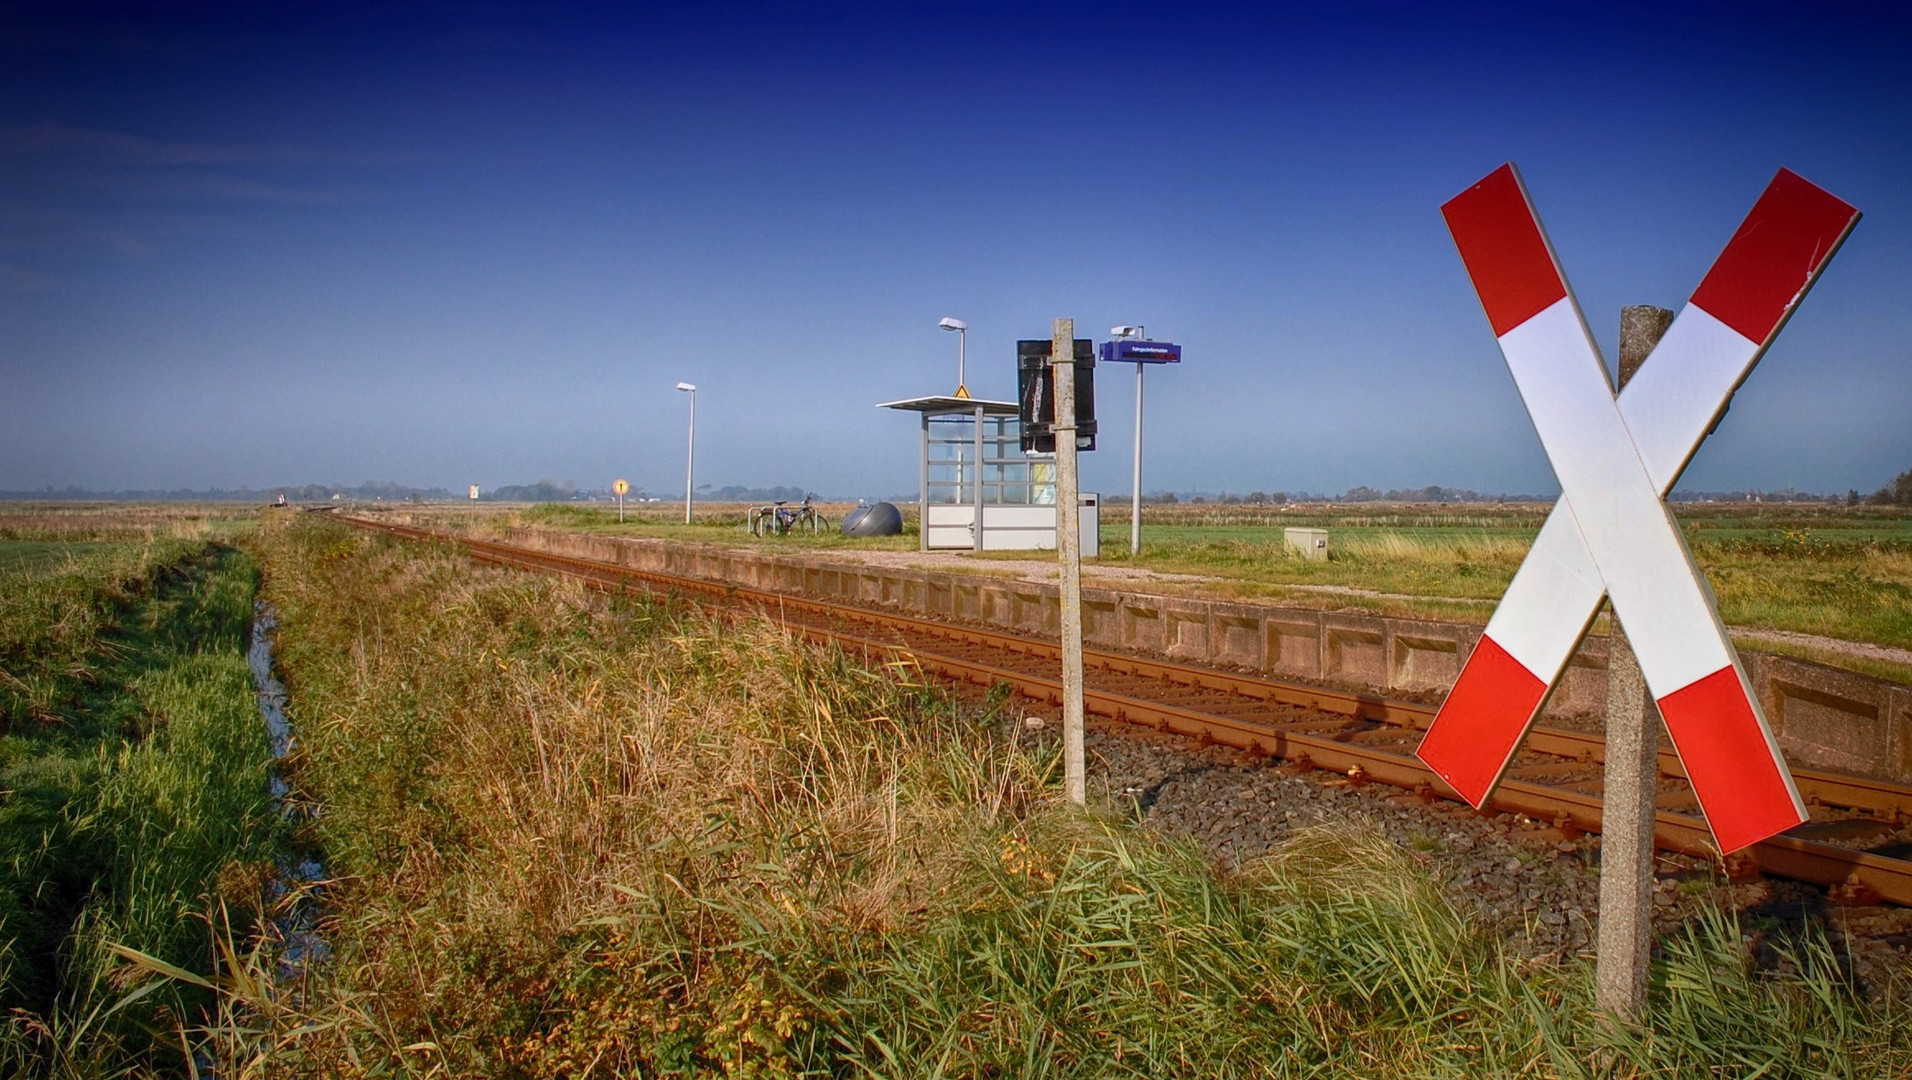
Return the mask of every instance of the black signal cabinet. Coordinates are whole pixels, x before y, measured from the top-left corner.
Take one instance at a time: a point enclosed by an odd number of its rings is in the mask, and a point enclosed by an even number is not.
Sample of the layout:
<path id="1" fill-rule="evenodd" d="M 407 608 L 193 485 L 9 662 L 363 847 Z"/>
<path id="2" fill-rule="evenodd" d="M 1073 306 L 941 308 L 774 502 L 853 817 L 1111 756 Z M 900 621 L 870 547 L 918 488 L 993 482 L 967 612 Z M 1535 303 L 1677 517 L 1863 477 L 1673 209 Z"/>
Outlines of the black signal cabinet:
<path id="1" fill-rule="evenodd" d="M 1022 449 L 1027 453 L 1054 453 L 1055 439 L 1052 429 L 1055 411 L 1055 391 L 1050 363 L 1051 340 L 1018 340 L 1018 399 Z M 1074 342 L 1076 441 L 1079 452 L 1095 450 L 1097 427 L 1095 416 L 1094 376 L 1095 360 L 1093 341 L 1077 338 Z"/>

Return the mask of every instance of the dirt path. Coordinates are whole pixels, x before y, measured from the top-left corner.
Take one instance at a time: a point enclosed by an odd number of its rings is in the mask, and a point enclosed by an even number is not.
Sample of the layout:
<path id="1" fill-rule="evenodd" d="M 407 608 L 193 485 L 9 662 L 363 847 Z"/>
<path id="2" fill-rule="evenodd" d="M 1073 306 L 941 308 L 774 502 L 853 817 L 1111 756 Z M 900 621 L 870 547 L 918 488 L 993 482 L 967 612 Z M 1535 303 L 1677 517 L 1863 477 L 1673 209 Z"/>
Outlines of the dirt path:
<path id="1" fill-rule="evenodd" d="M 1754 628 L 1728 627 L 1735 640 L 1758 644 L 1786 644 L 1805 647 L 1843 656 L 1912 666 L 1912 650 L 1789 631 Z"/>

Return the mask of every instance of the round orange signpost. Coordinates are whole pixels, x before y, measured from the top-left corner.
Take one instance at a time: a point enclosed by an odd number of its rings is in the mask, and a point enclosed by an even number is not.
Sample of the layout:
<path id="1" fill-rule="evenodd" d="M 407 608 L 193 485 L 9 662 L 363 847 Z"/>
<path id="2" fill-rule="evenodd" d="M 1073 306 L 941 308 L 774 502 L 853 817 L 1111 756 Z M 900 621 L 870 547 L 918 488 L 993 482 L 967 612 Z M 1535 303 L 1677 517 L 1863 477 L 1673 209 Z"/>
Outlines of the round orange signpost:
<path id="1" fill-rule="evenodd" d="M 627 480 L 620 478 L 614 481 L 613 490 L 618 499 L 619 511 L 619 522 L 622 523 L 624 519 L 624 496 L 629 492 L 629 485 Z"/>

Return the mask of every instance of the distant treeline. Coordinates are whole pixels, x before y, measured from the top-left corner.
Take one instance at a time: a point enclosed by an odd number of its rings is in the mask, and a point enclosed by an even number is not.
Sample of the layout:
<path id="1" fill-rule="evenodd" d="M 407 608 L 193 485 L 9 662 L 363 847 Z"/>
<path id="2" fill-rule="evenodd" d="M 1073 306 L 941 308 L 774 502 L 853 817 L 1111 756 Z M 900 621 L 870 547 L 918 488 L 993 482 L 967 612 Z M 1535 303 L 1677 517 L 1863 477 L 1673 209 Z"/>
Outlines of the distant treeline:
<path id="1" fill-rule="evenodd" d="M 734 502 L 799 502 L 813 493 L 807 489 L 793 486 L 775 486 L 767 488 L 750 488 L 738 485 L 732 485 L 702 493 L 702 497 L 713 501 Z"/>
<path id="2" fill-rule="evenodd" d="M 506 485 L 490 490 L 480 488 L 479 499 L 485 501 L 520 502 L 555 502 L 572 501 L 579 495 L 575 485 L 569 482 L 559 483 L 546 478 L 533 483 L 518 485 Z"/>
<path id="3" fill-rule="evenodd" d="M 1433 486 L 1417 489 L 1390 489 L 1385 491 L 1366 486 L 1357 486 L 1339 495 L 1298 491 L 1252 491 L 1247 493 L 1163 492 L 1144 496 L 1144 503 L 1172 504 L 1281 505 L 1296 503 L 1354 503 L 1377 502 L 1400 503 L 1489 503 L 1547 501 L 1554 497 L 1523 494 L 1484 494 L 1469 490 Z M 1127 495 L 1109 497 L 1111 501 L 1127 501 Z"/>
<path id="4" fill-rule="evenodd" d="M 1896 476 L 1891 482 L 1863 500 L 1867 505 L 1881 505 L 1912 506 L 1912 468 Z M 1855 490 L 1848 493 L 1847 501 L 1848 505 L 1858 505 L 1861 501 L 1859 493 Z"/>
<path id="5" fill-rule="evenodd" d="M 1252 491 L 1247 493 L 1163 492 L 1144 495 L 1143 503 L 1169 505 L 1181 504 L 1264 505 L 1347 503 L 1482 504 L 1553 502 L 1556 494 L 1488 493 L 1434 486 L 1415 489 L 1379 489 L 1359 485 L 1338 495 L 1306 492 Z M 1678 492 L 1668 497 L 1675 502 L 1739 503 L 1796 502 L 1858 505 L 1858 495 L 1818 494 L 1786 489 L 1778 491 Z M 1128 502 L 1128 494 L 1104 495 L 1105 503 Z M 1869 500 L 1874 503 L 1890 502 L 1883 492 Z M 1912 488 L 1912 482 L 1901 478 L 1906 487 Z"/>
<path id="6" fill-rule="evenodd" d="M 367 481 L 356 486 L 313 484 L 259 488 L 163 489 L 97 491 L 71 486 L 57 489 L 50 486 L 39 490 L 0 491 L 0 500 L 27 501 L 130 501 L 153 502 L 275 502 L 280 495 L 293 502 L 324 502 L 337 497 L 362 501 L 437 501 L 454 497 L 453 492 L 443 488 L 417 488 L 396 483 Z"/>
<path id="7" fill-rule="evenodd" d="M 96 491 L 73 487 L 0 492 L 0 501 L 275 502 L 282 494 L 288 502 L 315 503 L 337 500 L 399 502 L 464 500 L 468 493 L 439 487 L 419 488 L 396 483 L 368 481 L 354 486 L 314 484 L 260 488 Z M 1162 491 L 1143 495 L 1148 504 L 1284 505 L 1296 503 L 1424 503 L 1476 504 L 1552 502 L 1554 494 L 1493 494 L 1436 485 L 1413 489 L 1377 489 L 1363 484 L 1337 495 L 1303 491 L 1246 492 Z M 1912 468 L 1867 497 L 1855 489 L 1842 494 L 1818 494 L 1793 490 L 1720 492 L 1676 492 L 1668 497 L 1673 502 L 1748 503 L 1814 503 L 1912 506 Z M 612 497 L 607 489 L 580 489 L 572 482 L 547 479 L 480 490 L 481 501 L 540 503 L 608 500 Z M 798 502 L 816 491 L 798 486 L 753 487 L 730 485 L 719 488 L 701 487 L 697 497 L 714 502 Z M 1127 493 L 1105 493 L 1105 503 L 1128 502 Z M 892 502 L 915 503 L 913 495 L 884 496 Z M 640 487 L 626 497 L 641 501 L 649 495 Z M 821 494 L 825 501 L 843 501 L 841 494 Z"/>

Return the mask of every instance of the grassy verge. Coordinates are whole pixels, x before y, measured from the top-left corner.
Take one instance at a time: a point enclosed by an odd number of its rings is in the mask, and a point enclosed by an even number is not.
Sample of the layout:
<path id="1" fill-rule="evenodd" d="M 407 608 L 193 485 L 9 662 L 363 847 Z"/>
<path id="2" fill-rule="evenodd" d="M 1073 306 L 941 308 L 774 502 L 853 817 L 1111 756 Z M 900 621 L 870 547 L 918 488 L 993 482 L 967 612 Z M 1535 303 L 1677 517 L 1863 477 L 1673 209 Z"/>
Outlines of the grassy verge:
<path id="1" fill-rule="evenodd" d="M 1108 814 L 1084 816 L 1059 803 L 1053 747 L 1029 743 L 987 709 L 960 709 L 901 667 L 872 671 L 759 623 L 728 625 L 642 599 L 598 596 L 564 580 L 470 568 L 448 551 L 407 547 L 318 522 L 296 522 L 261 539 L 270 596 L 282 612 L 281 657 L 303 746 L 296 780 L 326 808 L 314 825 L 334 873 L 331 963 L 269 991 L 270 941 L 224 969 L 228 1021 L 198 1033 L 223 1075 L 589 1077 L 634 1076 L 1634 1076 L 1659 1075 L 1892 1076 L 1912 1067 L 1912 1017 L 1895 999 L 1860 1001 L 1822 946 L 1804 946 L 1783 972 L 1755 969 L 1729 919 L 1670 944 L 1658 970 L 1652 1020 L 1638 1035 L 1618 1037 L 1590 1018 L 1590 970 L 1518 962 L 1444 897 L 1416 857 L 1359 828 L 1314 833 L 1235 875 Z"/>
<path id="2" fill-rule="evenodd" d="M 1543 508 L 1510 508 L 1462 513 L 1435 507 L 1361 511 L 1306 508 L 1291 511 L 1192 507 L 1148 509 L 1162 523 L 1145 525 L 1141 557 L 1129 555 L 1125 529 L 1112 545 L 1105 534 L 1102 563 L 1220 577 L 1244 593 L 1277 596 L 1292 602 L 1326 605 L 1351 605 L 1399 614 L 1450 617 L 1469 607 L 1490 612 L 1531 546 Z M 1732 625 L 1792 631 L 1912 649 L 1912 515 L 1877 508 L 1764 510 L 1678 506 L 1676 512 L 1696 561 L 1707 574 L 1724 618 Z M 1333 557 L 1325 561 L 1301 559 L 1282 545 L 1282 525 L 1330 528 Z M 1321 591 L 1323 587 L 1387 594 L 1368 596 Z"/>
<path id="3" fill-rule="evenodd" d="M 270 866 L 276 822 L 266 784 L 267 751 L 244 655 L 257 579 L 253 564 L 238 552 L 178 533 L 147 538 L 118 533 L 98 537 L 86 522 L 82 538 L 64 551 L 0 572 L 0 1001 L 10 1015 L 0 1030 L 0 1072 L 26 1076 L 111 1075 L 181 1060 L 176 1024 L 209 997 L 181 985 L 124 986 L 124 949 L 182 969 L 211 970 L 205 912 L 208 898 L 224 890 L 255 905 L 261 868 Z M 57 526 L 41 522 L 45 534 L 27 543 L 60 544 Z"/>

